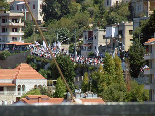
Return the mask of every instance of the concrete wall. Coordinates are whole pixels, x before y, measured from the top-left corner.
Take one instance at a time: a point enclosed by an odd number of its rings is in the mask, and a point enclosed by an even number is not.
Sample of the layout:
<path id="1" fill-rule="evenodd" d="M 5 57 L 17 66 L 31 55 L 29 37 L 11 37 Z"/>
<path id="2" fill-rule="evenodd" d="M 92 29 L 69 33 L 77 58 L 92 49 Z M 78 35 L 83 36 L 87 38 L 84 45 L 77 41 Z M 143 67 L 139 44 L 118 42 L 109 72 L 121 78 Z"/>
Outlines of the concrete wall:
<path id="1" fill-rule="evenodd" d="M 24 52 L 26 53 L 21 53 L 17 54 L 7 57 L 7 59 L 5 60 L 0 60 L 0 67 L 4 69 L 13 68 L 14 68 L 18 65 L 16 64 L 25 63 L 26 62 L 27 56 L 29 53 L 30 52 Z"/>

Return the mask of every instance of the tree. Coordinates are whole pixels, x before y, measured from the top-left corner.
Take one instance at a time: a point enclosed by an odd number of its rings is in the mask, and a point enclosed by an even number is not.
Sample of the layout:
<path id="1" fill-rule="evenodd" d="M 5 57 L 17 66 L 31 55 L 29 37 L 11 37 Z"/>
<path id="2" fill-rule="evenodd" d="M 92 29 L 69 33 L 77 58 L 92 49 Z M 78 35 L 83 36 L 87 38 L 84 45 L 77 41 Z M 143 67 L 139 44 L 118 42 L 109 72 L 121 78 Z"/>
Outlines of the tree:
<path id="1" fill-rule="evenodd" d="M 27 92 L 27 93 L 20 97 L 23 98 L 24 98 L 28 95 L 41 95 L 40 91 L 38 90 L 40 89 L 33 89 Z"/>
<path id="2" fill-rule="evenodd" d="M 141 41 L 137 38 L 136 38 L 132 45 L 130 47 L 128 51 L 129 53 L 129 61 L 130 69 L 129 71 L 131 75 L 131 77 L 136 78 L 138 78 L 139 75 L 142 67 L 143 67 L 145 63 L 144 56 L 144 48 L 140 42 Z"/>
<path id="3" fill-rule="evenodd" d="M 60 53 L 60 55 L 56 57 L 56 60 L 64 76 L 66 80 L 69 85 L 69 86 L 72 90 L 74 89 L 73 82 L 75 75 L 74 68 L 74 64 L 71 60 L 69 56 L 65 55 L 61 55 Z M 52 75 L 52 79 L 57 79 L 59 76 L 60 78 L 60 74 L 53 60 L 52 62 L 50 68 Z"/>
<path id="4" fill-rule="evenodd" d="M 57 98 L 64 98 L 65 96 L 66 91 L 66 87 L 64 83 L 61 78 L 60 76 L 57 80 L 56 85 L 56 90 L 54 94 L 54 97 Z"/>
<path id="5" fill-rule="evenodd" d="M 87 92 L 88 91 L 89 83 L 88 73 L 87 71 L 84 75 L 83 81 L 82 82 L 82 86 L 81 84 L 82 88 L 81 86 L 82 92 Z"/>
<path id="6" fill-rule="evenodd" d="M 9 4 L 4 0 L 1 0 L 0 3 L 0 11 L 8 11 L 10 7 L 9 8 Z"/>
<path id="7" fill-rule="evenodd" d="M 24 32 L 24 37 L 26 38 L 30 37 L 33 33 L 33 23 L 30 21 L 29 20 L 25 20 L 24 23 L 25 23 Z"/>
<path id="8" fill-rule="evenodd" d="M 62 17 L 70 13 L 69 8 L 69 6 L 71 2 L 71 0 L 62 0 L 64 1 L 60 0 L 45 0 L 43 4 L 42 5 L 42 12 L 44 15 L 44 21 L 48 22 L 49 20 L 54 19 L 60 20 Z"/>

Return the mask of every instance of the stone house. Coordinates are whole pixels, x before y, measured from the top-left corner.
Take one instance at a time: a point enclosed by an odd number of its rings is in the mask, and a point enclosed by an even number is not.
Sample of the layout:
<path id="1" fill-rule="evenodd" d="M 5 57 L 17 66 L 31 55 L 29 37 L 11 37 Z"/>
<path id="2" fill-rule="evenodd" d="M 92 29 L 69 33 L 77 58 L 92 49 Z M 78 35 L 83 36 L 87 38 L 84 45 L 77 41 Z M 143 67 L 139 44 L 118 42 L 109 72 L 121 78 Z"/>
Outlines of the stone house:
<path id="1" fill-rule="evenodd" d="M 16 99 L 20 97 L 24 94 L 30 90 L 34 88 L 36 88 L 40 86 L 47 86 L 47 79 L 46 79 L 34 69 L 29 65 L 25 63 L 21 63 L 20 65 L 13 69 L 0 69 L 0 104 L 11 104 L 11 103 L 16 101 Z"/>

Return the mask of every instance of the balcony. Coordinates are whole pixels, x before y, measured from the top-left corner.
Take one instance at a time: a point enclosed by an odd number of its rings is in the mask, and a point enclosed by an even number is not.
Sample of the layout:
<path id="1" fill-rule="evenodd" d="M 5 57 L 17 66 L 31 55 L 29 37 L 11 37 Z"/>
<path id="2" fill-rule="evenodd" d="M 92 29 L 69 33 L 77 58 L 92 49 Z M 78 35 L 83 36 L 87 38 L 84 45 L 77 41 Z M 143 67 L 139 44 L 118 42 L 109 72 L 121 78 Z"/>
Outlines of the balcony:
<path id="1" fill-rule="evenodd" d="M 24 33 L 22 32 L 2 32 L 4 33 L 0 33 L 0 35 L 24 35 Z"/>
<path id="2" fill-rule="evenodd" d="M 155 84 L 147 84 L 143 87 L 146 89 L 150 89 L 148 90 L 153 89 L 155 88 Z"/>
<path id="3" fill-rule="evenodd" d="M 145 61 L 146 60 L 153 59 L 155 58 L 155 54 L 153 53 L 146 53 L 144 56 Z"/>
<path id="4" fill-rule="evenodd" d="M 1 26 L 24 26 L 24 23 L 0 23 Z"/>
<path id="5" fill-rule="evenodd" d="M 151 68 L 151 69 L 148 68 L 144 70 L 144 74 L 154 74 L 155 72 L 155 68 Z"/>
<path id="6" fill-rule="evenodd" d="M 22 95 L 26 93 L 25 91 L 22 91 L 22 94 L 21 91 L 16 91 L 18 92 L 14 91 L 0 91 L 0 95 Z"/>

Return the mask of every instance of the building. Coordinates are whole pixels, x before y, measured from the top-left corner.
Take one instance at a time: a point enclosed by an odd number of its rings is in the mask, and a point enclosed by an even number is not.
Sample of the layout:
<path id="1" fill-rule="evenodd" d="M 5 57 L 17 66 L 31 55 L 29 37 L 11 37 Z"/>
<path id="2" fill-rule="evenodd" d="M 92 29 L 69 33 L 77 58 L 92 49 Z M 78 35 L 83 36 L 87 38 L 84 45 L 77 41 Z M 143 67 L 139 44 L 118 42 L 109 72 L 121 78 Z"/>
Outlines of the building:
<path id="1" fill-rule="evenodd" d="M 24 16 L 23 13 L 12 13 L 8 12 L 4 13 L 5 12 L 0 12 L 0 50 L 2 50 L 2 49 L 7 47 L 6 44 L 6 43 L 15 42 L 25 42 L 22 40 L 22 36 L 25 34 L 22 32 L 22 26 L 23 28 L 24 24 L 22 21 L 22 17 Z"/>
<path id="2" fill-rule="evenodd" d="M 83 45 L 81 47 L 81 54 L 82 56 L 87 57 L 90 52 L 92 52 L 97 56 L 99 56 L 99 46 L 105 46 L 106 44 L 105 34 L 105 30 L 103 29 L 96 28 L 92 31 L 90 30 L 85 30 L 83 33 Z"/>
<path id="3" fill-rule="evenodd" d="M 140 27 L 140 23 L 143 19 L 144 20 L 148 19 L 151 14 L 153 14 L 153 11 L 155 7 L 155 1 L 153 0 L 137 0 L 139 1 L 135 0 L 131 0 L 132 12 L 132 14 L 134 26 L 133 30 L 134 29 L 137 27 Z"/>
<path id="4" fill-rule="evenodd" d="M 26 104 L 34 104 L 38 103 L 43 104 L 61 104 L 64 100 L 64 98 L 51 98 L 46 95 L 28 95 L 24 98 L 20 99 L 20 102 L 22 102 Z"/>
<path id="5" fill-rule="evenodd" d="M 13 69 L 0 69 L 0 99 L 0 103 L 1 105 L 3 101 L 7 102 L 9 105 L 13 100 L 15 103 L 16 99 L 16 98 L 20 97 L 28 91 L 29 91 L 34 88 L 36 88 L 40 86 L 47 86 L 47 79 L 46 79 L 39 73 L 29 65 L 25 63 L 20 64 L 20 65 Z"/>
<path id="6" fill-rule="evenodd" d="M 107 9 L 108 8 L 115 5 L 119 4 L 121 2 L 130 2 L 130 0 L 104 0 L 104 5 Z"/>
<path id="7" fill-rule="evenodd" d="M 125 51 L 129 51 L 128 50 L 131 45 L 133 41 L 133 22 L 124 22 L 120 23 L 107 26 L 106 27 L 106 36 L 104 36 L 108 39 L 110 39 L 110 42 L 105 49 L 106 49 L 106 53 L 107 52 L 113 53 L 115 50 L 115 49 L 119 50 L 118 49 Z"/>
<path id="8" fill-rule="evenodd" d="M 33 15 L 37 22 L 39 24 L 43 23 L 42 7 L 43 0 L 27 0 L 29 6 Z M 33 20 L 29 10 L 28 9 L 25 4 L 24 0 L 14 0 L 10 5 L 10 12 L 23 13 L 24 13 L 25 19 L 29 20 Z"/>
<path id="9" fill-rule="evenodd" d="M 149 100 L 151 101 L 155 101 L 155 38 L 152 38 L 150 39 L 146 42 L 144 44 L 146 48 L 146 55 L 145 53 L 144 58 L 147 62 L 147 66 L 144 70 L 144 74 L 148 76 L 149 78 L 149 84 L 147 84 L 145 85 L 145 89 L 149 89 Z"/>

